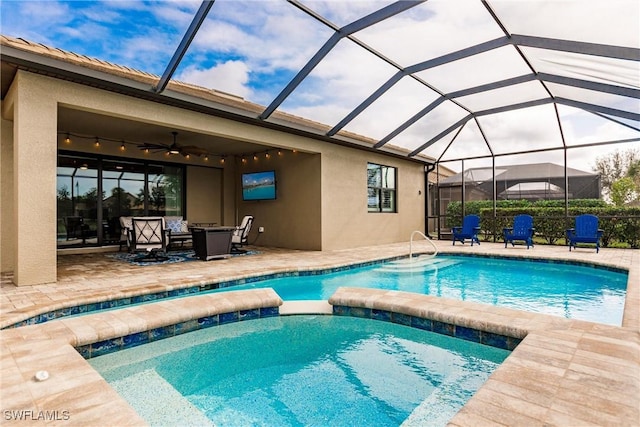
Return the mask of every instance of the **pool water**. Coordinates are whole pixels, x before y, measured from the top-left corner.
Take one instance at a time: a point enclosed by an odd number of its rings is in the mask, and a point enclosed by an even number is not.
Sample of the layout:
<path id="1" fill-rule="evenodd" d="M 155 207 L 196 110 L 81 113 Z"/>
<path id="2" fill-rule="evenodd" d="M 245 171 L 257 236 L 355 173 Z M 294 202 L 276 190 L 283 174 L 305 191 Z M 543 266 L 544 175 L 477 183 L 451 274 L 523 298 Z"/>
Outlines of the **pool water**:
<path id="1" fill-rule="evenodd" d="M 284 426 L 344 426 L 367 425 L 383 426 L 414 425 L 444 426 L 508 355 L 508 351 L 396 324 L 358 318 L 330 316 L 283 316 L 239 322 L 202 330 L 90 359 L 89 363 L 119 392 L 150 425 Z"/>
<path id="2" fill-rule="evenodd" d="M 406 259 L 327 274 L 286 277 L 255 282 L 214 291 L 272 287 L 284 301 L 297 300 L 327 300 L 340 286 L 398 290 L 507 307 L 515 309 L 620 326 L 622 321 L 628 274 L 621 272 L 586 266 L 535 261 L 457 256 L 436 256 L 411 260 Z"/>

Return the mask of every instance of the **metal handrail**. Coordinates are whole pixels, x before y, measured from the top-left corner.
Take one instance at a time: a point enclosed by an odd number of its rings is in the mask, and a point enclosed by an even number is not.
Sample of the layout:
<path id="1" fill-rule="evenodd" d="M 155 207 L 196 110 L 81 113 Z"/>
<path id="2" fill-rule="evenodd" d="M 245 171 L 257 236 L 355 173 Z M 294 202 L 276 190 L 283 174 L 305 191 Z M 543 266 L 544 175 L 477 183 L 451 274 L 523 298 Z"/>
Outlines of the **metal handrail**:
<path id="1" fill-rule="evenodd" d="M 413 240 L 414 236 L 416 233 L 420 235 L 432 245 L 434 249 L 434 254 L 431 256 L 435 257 L 436 256 L 438 252 L 438 248 L 437 247 L 430 238 L 420 231 L 416 230 L 412 232 L 410 239 L 410 250 L 409 259 L 412 260 L 413 258 Z"/>

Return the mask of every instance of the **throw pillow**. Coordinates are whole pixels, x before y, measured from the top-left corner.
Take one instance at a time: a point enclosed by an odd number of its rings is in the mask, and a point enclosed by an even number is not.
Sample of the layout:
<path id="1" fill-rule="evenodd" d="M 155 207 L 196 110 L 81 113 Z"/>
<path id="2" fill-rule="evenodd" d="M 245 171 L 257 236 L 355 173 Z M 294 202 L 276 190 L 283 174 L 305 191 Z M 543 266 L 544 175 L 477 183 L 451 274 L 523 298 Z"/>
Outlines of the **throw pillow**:
<path id="1" fill-rule="evenodd" d="M 180 233 L 182 228 L 182 218 L 180 217 L 166 217 L 165 220 L 165 225 L 167 229 L 171 230 L 172 233 Z"/>

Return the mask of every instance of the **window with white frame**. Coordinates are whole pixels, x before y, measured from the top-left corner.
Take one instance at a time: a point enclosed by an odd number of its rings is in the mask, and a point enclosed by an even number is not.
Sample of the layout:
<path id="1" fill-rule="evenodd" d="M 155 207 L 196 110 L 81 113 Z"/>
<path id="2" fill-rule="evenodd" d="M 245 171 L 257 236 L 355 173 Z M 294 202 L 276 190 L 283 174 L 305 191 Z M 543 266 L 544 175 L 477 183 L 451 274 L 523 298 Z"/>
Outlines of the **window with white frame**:
<path id="1" fill-rule="evenodd" d="M 397 212 L 396 197 L 396 182 L 397 168 L 371 163 L 367 163 L 367 180 L 368 202 L 368 212 Z"/>

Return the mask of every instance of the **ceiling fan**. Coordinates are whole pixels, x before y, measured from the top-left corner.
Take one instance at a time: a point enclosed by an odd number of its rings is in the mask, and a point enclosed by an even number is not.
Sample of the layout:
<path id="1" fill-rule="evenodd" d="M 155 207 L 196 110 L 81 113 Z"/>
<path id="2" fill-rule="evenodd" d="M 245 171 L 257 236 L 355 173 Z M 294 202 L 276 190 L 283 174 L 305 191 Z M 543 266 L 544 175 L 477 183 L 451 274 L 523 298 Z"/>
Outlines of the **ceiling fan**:
<path id="1" fill-rule="evenodd" d="M 145 143 L 138 146 L 141 150 L 145 150 L 155 152 L 165 152 L 171 155 L 176 154 L 180 154 L 186 157 L 191 155 L 198 156 L 207 155 L 207 150 L 197 146 L 183 146 L 177 143 L 176 140 L 178 132 L 174 131 L 172 132 L 173 138 L 173 143 L 169 145 L 170 144 L 152 143 Z"/>

